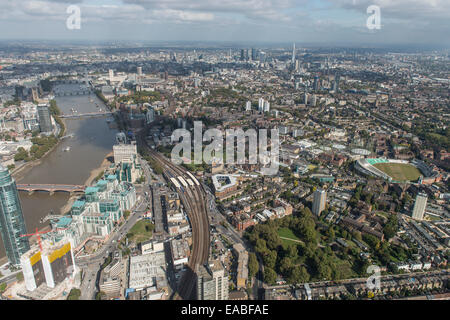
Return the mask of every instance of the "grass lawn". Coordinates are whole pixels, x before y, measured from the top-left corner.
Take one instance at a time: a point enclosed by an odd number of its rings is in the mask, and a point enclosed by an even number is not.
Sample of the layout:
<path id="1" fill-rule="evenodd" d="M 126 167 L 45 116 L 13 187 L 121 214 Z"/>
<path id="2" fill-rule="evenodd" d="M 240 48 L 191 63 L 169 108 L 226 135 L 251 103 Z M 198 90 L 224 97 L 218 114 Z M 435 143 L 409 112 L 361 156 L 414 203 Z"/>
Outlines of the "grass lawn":
<path id="1" fill-rule="evenodd" d="M 81 297 L 81 292 L 80 290 L 76 288 L 72 288 L 68 295 L 67 300 L 79 300 L 80 295 Z"/>
<path id="2" fill-rule="evenodd" d="M 303 241 L 298 238 L 289 228 L 282 228 L 278 229 L 278 235 L 279 235 L 283 242 L 283 244 L 287 245 L 295 243 L 303 243 Z"/>
<path id="3" fill-rule="evenodd" d="M 131 241 L 138 243 L 151 239 L 153 230 L 154 230 L 154 224 L 149 221 L 144 219 L 137 222 L 136 223 L 130 230 L 127 234 L 127 238 Z"/>
<path id="4" fill-rule="evenodd" d="M 419 169 L 410 164 L 390 163 L 378 163 L 373 166 L 391 176 L 395 181 L 416 181 L 420 177 L 421 173 Z"/>
<path id="5" fill-rule="evenodd" d="M 387 213 L 382 211 L 376 211 L 375 214 L 383 217 L 387 218 L 391 215 Z"/>
<path id="6" fill-rule="evenodd" d="M 434 221 L 442 220 L 442 218 L 426 214 L 425 216 L 425 220 Z"/>

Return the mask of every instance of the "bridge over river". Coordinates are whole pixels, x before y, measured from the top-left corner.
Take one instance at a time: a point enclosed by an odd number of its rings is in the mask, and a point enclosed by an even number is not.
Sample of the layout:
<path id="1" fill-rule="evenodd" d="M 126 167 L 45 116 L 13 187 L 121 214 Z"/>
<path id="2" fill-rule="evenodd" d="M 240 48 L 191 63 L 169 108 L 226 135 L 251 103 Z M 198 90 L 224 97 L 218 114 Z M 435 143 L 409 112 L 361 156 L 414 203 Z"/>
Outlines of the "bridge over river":
<path id="1" fill-rule="evenodd" d="M 59 118 L 66 118 L 75 119 L 100 116 L 109 115 L 113 114 L 114 113 L 109 111 L 105 111 L 103 112 L 94 112 L 86 113 L 74 114 L 60 115 Z"/>
<path id="2" fill-rule="evenodd" d="M 30 193 L 32 193 L 36 191 L 40 191 L 49 192 L 51 195 L 55 192 L 64 192 L 71 193 L 80 192 L 84 192 L 84 191 L 86 187 L 85 185 L 75 185 L 53 184 L 17 184 L 17 189 L 20 191 L 26 191 Z"/>

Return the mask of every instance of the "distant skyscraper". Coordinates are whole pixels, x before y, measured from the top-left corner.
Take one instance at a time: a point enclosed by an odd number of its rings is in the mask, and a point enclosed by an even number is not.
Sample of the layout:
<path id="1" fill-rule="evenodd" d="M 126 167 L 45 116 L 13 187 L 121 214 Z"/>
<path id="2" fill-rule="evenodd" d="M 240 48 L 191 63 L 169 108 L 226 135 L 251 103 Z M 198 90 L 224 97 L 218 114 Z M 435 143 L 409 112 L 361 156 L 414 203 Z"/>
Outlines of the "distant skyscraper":
<path id="1" fill-rule="evenodd" d="M 138 76 L 142 76 L 142 67 L 137 67 L 137 74 Z"/>
<path id="2" fill-rule="evenodd" d="M 215 260 L 203 266 L 199 266 L 196 271 L 197 279 L 197 300 L 228 300 L 229 293 L 228 282 L 228 277 L 225 273 L 224 268 L 222 264 L 219 260 Z"/>
<path id="3" fill-rule="evenodd" d="M 326 201 L 326 196 L 327 194 L 325 190 L 324 190 L 319 189 L 314 192 L 314 197 L 312 211 L 315 215 L 319 216 L 321 212 L 325 209 Z"/>
<path id="4" fill-rule="evenodd" d="M 338 74 L 335 78 L 334 85 L 334 90 L 335 92 L 339 92 L 339 87 L 340 77 Z"/>
<path id="5" fill-rule="evenodd" d="M 0 230 L 6 253 L 10 263 L 14 265 L 19 265 L 21 255 L 28 251 L 30 248 L 29 242 L 27 237 L 19 237 L 22 235 L 26 234 L 25 220 L 23 216 L 22 209 L 15 181 L 11 176 L 8 170 L 0 164 Z"/>
<path id="6" fill-rule="evenodd" d="M 258 50 L 254 48 L 252 48 L 251 51 L 251 57 L 252 61 L 256 61 L 258 58 Z"/>
<path id="7" fill-rule="evenodd" d="M 262 112 L 264 109 L 264 100 L 263 98 L 259 98 L 258 103 L 258 112 Z"/>
<path id="8" fill-rule="evenodd" d="M 266 53 L 264 52 L 260 52 L 259 55 L 259 60 L 261 63 L 265 63 L 266 59 Z"/>
<path id="9" fill-rule="evenodd" d="M 251 101 L 247 101 L 245 110 L 247 111 L 251 111 Z"/>
<path id="10" fill-rule="evenodd" d="M 308 94 L 306 91 L 304 94 L 304 98 L 303 101 L 304 99 L 304 104 L 307 105 L 308 103 Z"/>
<path id="11" fill-rule="evenodd" d="M 422 220 L 423 218 L 427 203 L 427 199 L 428 199 L 427 195 L 422 193 L 419 193 L 416 197 L 416 198 L 413 210 L 412 217 L 413 218 L 418 220 Z"/>
<path id="12" fill-rule="evenodd" d="M 114 77 L 114 70 L 110 69 L 109 72 L 109 81 L 112 82 Z"/>
<path id="13" fill-rule="evenodd" d="M 153 107 L 154 106 L 148 106 L 148 108 L 146 114 L 146 123 L 148 124 L 152 123 L 155 119 L 155 111 Z"/>
<path id="14" fill-rule="evenodd" d="M 316 106 L 317 102 L 317 98 L 315 94 L 312 94 L 310 104 L 312 106 Z"/>
<path id="15" fill-rule="evenodd" d="M 313 90 L 316 91 L 319 89 L 319 78 L 320 77 L 316 76 L 314 78 L 313 86 Z"/>
<path id="16" fill-rule="evenodd" d="M 240 58 L 241 61 L 245 60 L 245 50 L 243 49 L 241 49 L 241 53 Z"/>
<path id="17" fill-rule="evenodd" d="M 270 110 L 270 102 L 266 101 L 264 101 L 264 107 L 263 111 L 265 112 L 269 112 Z"/>
<path id="18" fill-rule="evenodd" d="M 293 45 L 292 58 L 291 60 L 293 66 L 295 64 L 296 54 L 295 47 L 295 43 Z"/>
<path id="19" fill-rule="evenodd" d="M 39 125 L 40 127 L 40 131 L 45 133 L 49 133 L 53 131 L 53 127 L 52 125 L 49 107 L 46 105 L 38 105 L 37 109 Z"/>

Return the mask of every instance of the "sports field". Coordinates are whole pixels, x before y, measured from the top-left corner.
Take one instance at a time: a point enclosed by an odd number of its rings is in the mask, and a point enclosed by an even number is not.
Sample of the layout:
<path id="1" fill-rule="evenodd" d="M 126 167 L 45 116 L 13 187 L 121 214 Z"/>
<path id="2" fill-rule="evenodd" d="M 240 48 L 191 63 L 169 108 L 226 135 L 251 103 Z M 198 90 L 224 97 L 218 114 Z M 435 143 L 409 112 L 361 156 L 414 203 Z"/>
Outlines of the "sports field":
<path id="1" fill-rule="evenodd" d="M 378 163 L 373 165 L 373 166 L 389 175 L 393 180 L 398 181 L 417 181 L 421 174 L 421 171 L 414 166 L 410 164 L 392 163 Z"/>

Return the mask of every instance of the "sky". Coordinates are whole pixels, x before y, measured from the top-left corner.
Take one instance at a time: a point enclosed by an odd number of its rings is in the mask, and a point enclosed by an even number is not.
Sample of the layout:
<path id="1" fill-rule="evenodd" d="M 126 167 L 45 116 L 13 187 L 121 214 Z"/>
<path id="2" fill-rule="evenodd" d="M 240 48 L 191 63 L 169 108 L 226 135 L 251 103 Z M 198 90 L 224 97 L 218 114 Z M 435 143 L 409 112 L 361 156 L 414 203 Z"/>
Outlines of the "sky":
<path id="1" fill-rule="evenodd" d="M 0 40 L 59 40 L 72 41 L 76 40 L 103 41 L 182 41 L 269 42 L 286 42 L 327 44 L 378 45 L 382 44 L 403 45 L 434 45 L 450 47 L 450 0 L 13 0 L 0 0 Z M 368 29 L 367 21 L 374 11 L 367 12 L 368 7 L 374 5 L 380 7 L 380 29 Z M 68 28 L 67 24 L 74 26 L 73 11 L 67 11 L 70 6 L 78 6 L 80 14 L 80 29 Z"/>

